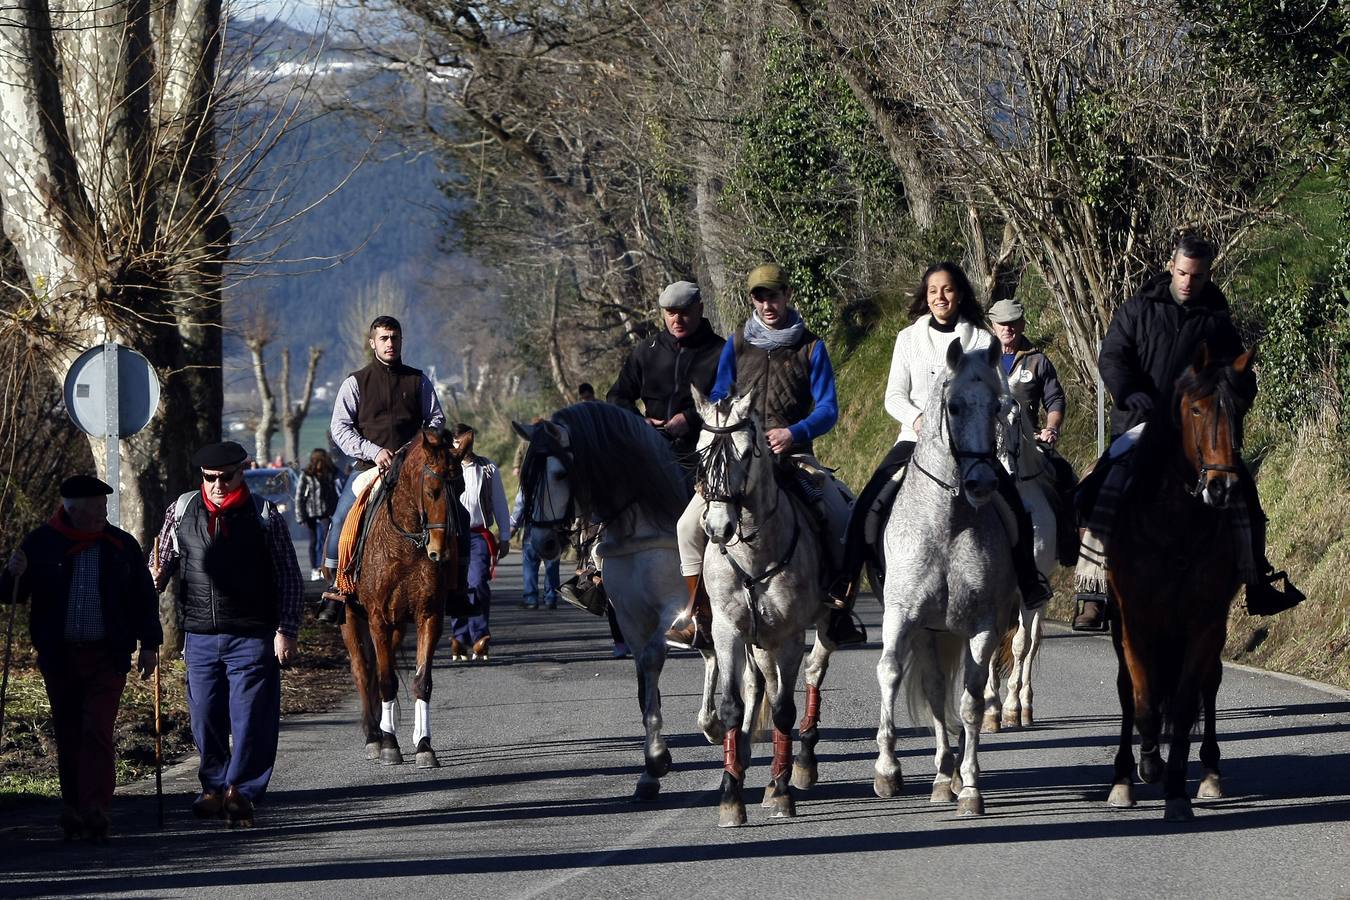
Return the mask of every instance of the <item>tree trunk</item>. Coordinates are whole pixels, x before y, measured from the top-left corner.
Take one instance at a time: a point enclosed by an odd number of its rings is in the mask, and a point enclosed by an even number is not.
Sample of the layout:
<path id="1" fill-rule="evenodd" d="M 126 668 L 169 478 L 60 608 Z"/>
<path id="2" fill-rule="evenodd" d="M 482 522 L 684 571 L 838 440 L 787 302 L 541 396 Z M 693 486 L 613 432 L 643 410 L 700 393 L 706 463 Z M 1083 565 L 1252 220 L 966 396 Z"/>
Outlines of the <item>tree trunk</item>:
<path id="1" fill-rule="evenodd" d="M 271 439 L 276 429 L 275 400 L 265 372 L 264 349 L 268 341 L 260 339 L 251 339 L 246 342 L 252 358 L 252 364 L 259 396 L 260 414 L 255 430 L 255 461 L 262 465 L 270 465 L 271 455 Z"/>
<path id="2" fill-rule="evenodd" d="M 318 364 L 324 352 L 318 347 L 310 346 L 308 360 L 303 389 L 299 399 L 292 403 L 289 389 L 290 359 L 289 348 L 284 348 L 282 355 L 282 372 L 280 384 L 284 446 L 287 463 L 298 466 L 301 462 L 300 451 L 300 432 L 309 411 L 312 399 Z"/>

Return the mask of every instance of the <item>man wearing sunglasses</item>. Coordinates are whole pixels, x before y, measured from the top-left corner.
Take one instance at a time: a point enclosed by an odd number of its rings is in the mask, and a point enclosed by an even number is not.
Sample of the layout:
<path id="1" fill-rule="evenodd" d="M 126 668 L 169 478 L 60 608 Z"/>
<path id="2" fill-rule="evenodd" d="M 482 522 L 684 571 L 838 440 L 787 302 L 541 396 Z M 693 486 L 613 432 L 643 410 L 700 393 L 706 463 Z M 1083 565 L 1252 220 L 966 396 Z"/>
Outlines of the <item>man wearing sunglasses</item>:
<path id="1" fill-rule="evenodd" d="M 181 598 L 191 727 L 200 759 L 199 776 L 202 790 L 192 806 L 199 818 L 224 817 L 231 826 L 252 825 L 255 803 L 264 795 L 275 763 L 280 715 L 280 669 L 294 662 L 304 585 L 284 517 L 265 499 L 251 495 L 243 477 L 248 452 L 236 442 L 225 442 L 201 447 L 192 460 L 201 472 L 201 488 L 183 495 L 167 512 L 157 543 L 159 566 L 153 573 L 160 591 L 175 571 L 182 574 Z"/>

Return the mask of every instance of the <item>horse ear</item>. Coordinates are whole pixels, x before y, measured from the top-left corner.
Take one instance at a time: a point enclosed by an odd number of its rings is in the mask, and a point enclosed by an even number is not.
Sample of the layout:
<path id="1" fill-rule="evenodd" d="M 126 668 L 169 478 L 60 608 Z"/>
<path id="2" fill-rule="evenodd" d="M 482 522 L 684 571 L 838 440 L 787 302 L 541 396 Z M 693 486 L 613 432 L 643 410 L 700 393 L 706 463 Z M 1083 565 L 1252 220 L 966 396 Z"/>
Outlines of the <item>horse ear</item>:
<path id="1" fill-rule="evenodd" d="M 691 393 L 694 403 L 696 412 L 700 419 L 707 420 L 712 416 L 713 409 L 706 396 L 700 388 L 696 385 L 691 385 Z"/>
<path id="2" fill-rule="evenodd" d="M 560 447 L 567 448 L 571 445 L 567 430 L 556 423 L 548 420 L 545 420 L 539 424 L 545 431 Z"/>
<path id="3" fill-rule="evenodd" d="M 946 365 L 950 372 L 955 373 L 964 354 L 959 337 L 951 341 L 946 352 Z"/>
<path id="4" fill-rule="evenodd" d="M 1209 366 L 1210 360 L 1209 350 L 1206 341 L 1201 341 L 1197 348 L 1192 364 L 1192 368 L 1199 373 Z"/>
<path id="5" fill-rule="evenodd" d="M 738 396 L 733 399 L 731 405 L 731 413 L 734 418 L 738 420 L 744 420 L 748 415 L 753 403 L 754 396 L 753 391 L 744 395 Z"/>
<path id="6" fill-rule="evenodd" d="M 1255 361 L 1257 348 L 1254 346 L 1234 360 L 1233 365 L 1234 370 L 1239 374 L 1245 374 L 1252 363 Z"/>
<path id="7" fill-rule="evenodd" d="M 527 442 L 531 441 L 535 430 L 538 426 L 524 424 L 513 419 L 511 423 L 513 429 L 518 436 Z"/>

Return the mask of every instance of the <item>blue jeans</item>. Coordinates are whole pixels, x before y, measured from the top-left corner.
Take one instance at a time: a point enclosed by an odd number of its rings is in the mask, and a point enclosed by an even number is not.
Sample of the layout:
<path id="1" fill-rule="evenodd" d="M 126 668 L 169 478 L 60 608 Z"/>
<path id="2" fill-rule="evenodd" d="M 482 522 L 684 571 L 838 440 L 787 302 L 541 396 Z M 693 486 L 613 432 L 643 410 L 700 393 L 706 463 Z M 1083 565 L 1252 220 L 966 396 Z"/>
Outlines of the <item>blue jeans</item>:
<path id="1" fill-rule="evenodd" d="M 357 473 L 353 472 L 348 478 L 339 497 L 335 511 L 332 517 L 325 545 L 325 558 L 324 563 L 326 567 L 335 570 L 338 564 L 338 557 L 339 539 L 345 520 L 356 500 L 355 482 Z"/>
<path id="2" fill-rule="evenodd" d="M 473 615 L 466 617 L 451 617 L 450 625 L 452 637 L 469 646 L 489 633 L 489 619 L 491 600 L 490 576 L 491 563 L 487 540 L 480 533 L 471 533 L 470 538 L 470 560 L 468 574 L 468 587 L 469 601 L 474 609 Z"/>
<path id="3" fill-rule="evenodd" d="M 304 521 L 310 532 L 309 553 L 310 569 L 318 569 L 324 564 L 324 549 L 331 521 L 327 518 L 309 518 Z"/>
<path id="4" fill-rule="evenodd" d="M 203 791 L 222 792 L 232 784 L 250 801 L 259 801 L 265 793 L 275 764 L 279 732 L 280 696 L 280 668 L 273 651 L 273 639 L 188 633 L 185 637 L 184 655 L 187 671 L 187 696 L 193 737 L 200 756 L 199 778 Z"/>
<path id="5" fill-rule="evenodd" d="M 546 582 L 546 589 L 543 599 L 545 605 L 556 606 L 558 589 L 560 584 L 560 560 L 542 561 L 534 549 L 530 540 L 529 528 L 522 531 L 521 546 L 523 570 L 523 598 L 527 606 L 537 605 L 540 601 L 538 586 L 540 564 L 543 564 Z"/>

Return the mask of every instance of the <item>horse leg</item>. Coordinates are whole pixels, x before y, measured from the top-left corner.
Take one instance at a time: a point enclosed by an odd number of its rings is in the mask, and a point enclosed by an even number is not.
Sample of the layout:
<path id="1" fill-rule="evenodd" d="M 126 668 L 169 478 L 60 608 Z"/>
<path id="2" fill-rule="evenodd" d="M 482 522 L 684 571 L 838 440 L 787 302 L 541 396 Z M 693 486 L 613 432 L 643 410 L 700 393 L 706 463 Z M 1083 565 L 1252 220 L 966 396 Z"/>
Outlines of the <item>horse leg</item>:
<path id="1" fill-rule="evenodd" d="M 381 707 L 379 760 L 382 765 L 402 764 L 403 759 L 396 735 L 399 712 L 397 696 L 397 680 L 394 665 L 394 653 L 401 630 L 382 624 L 379 628 L 372 628 Z"/>
<path id="2" fill-rule="evenodd" d="M 919 689 L 928 708 L 935 741 L 934 763 L 936 774 L 930 790 L 930 802 L 945 803 L 953 801 L 961 789 L 960 777 L 955 770 L 955 756 L 951 744 L 951 732 L 947 718 L 947 701 L 950 677 L 943 667 L 937 636 L 933 632 L 921 631 L 914 634 L 908 678 L 918 680 Z"/>
<path id="3" fill-rule="evenodd" d="M 999 695 L 1000 679 L 998 673 L 998 660 L 995 656 L 990 661 L 983 691 L 983 714 L 981 730 L 986 733 L 997 733 L 1006 722 L 1007 708 L 1001 705 Z M 1010 675 L 1008 691 L 1008 704 L 1015 703 L 1012 681 Z"/>
<path id="4" fill-rule="evenodd" d="M 698 714 L 698 725 L 710 744 L 720 744 L 725 734 L 725 729 L 718 715 L 716 699 L 718 678 L 718 664 L 716 654 L 708 650 L 701 650 L 704 661 L 704 673 L 702 699 L 700 710 Z"/>
<path id="5" fill-rule="evenodd" d="M 1043 607 L 1032 611 L 1022 610 L 1018 635 L 1014 640 L 1014 672 L 1018 678 L 1020 689 L 1017 695 L 1020 709 L 1020 726 L 1025 727 L 1034 726 L 1034 718 L 1032 709 L 1033 695 L 1033 667 L 1038 655 L 1043 634 Z M 1020 647 L 1018 642 L 1025 634 L 1025 640 Z M 1008 693 L 1012 693 L 1011 682 Z"/>
<path id="6" fill-rule="evenodd" d="M 883 614 L 883 647 L 877 666 L 877 673 L 881 694 L 879 724 L 876 740 L 879 752 L 875 766 L 874 791 L 879 798 L 890 798 L 897 796 L 903 790 L 903 781 L 898 760 L 895 754 L 894 708 L 902 677 L 901 654 L 908 632 L 899 610 L 887 604 Z"/>
<path id="7" fill-rule="evenodd" d="M 964 689 L 961 701 L 961 716 L 964 727 L 965 744 L 960 771 L 961 786 L 958 798 L 958 812 L 962 815 L 982 815 L 984 811 L 982 795 L 979 790 L 978 742 L 980 733 L 981 685 L 999 641 L 998 632 L 985 631 L 977 634 L 968 642 L 963 667 Z"/>
<path id="8" fill-rule="evenodd" d="M 633 797 L 634 802 L 653 802 L 661 789 L 659 779 L 669 772 L 672 760 L 661 730 L 663 724 L 659 681 L 667 653 L 663 632 L 658 628 L 653 631 L 653 636 L 642 649 L 635 662 L 643 704 L 643 719 L 645 731 L 644 768 Z"/>
<path id="9" fill-rule="evenodd" d="M 743 797 L 744 774 L 750 751 L 750 736 L 741 732 L 746 705 L 742 694 L 745 653 L 743 641 L 733 628 L 714 616 L 714 643 L 719 672 L 720 714 L 724 726 L 723 751 L 724 773 L 721 788 L 722 793 L 719 811 L 719 827 L 742 826 L 747 821 Z"/>
<path id="10" fill-rule="evenodd" d="M 819 714 L 821 703 L 820 687 L 826 675 L 832 649 L 817 638 L 814 642 L 805 666 L 806 698 L 806 708 L 798 729 L 800 741 L 800 752 L 794 762 L 791 780 L 792 787 L 802 790 L 807 790 L 814 786 L 818 779 L 818 767 L 815 751 L 819 738 Z"/>
<path id="11" fill-rule="evenodd" d="M 1201 689 L 1204 718 L 1204 732 L 1199 755 L 1204 773 L 1197 791 L 1197 799 L 1219 799 L 1224 796 L 1221 785 L 1220 756 L 1216 730 L 1216 709 L 1217 695 L 1222 677 L 1222 665 L 1216 661 L 1204 678 Z"/>
<path id="12" fill-rule="evenodd" d="M 341 629 L 349 655 L 349 660 L 354 682 L 360 699 L 366 758 L 373 761 L 379 757 L 380 742 L 379 721 L 375 711 L 377 707 L 374 681 L 371 676 L 370 633 L 365 621 L 354 615 L 349 615 Z"/>
<path id="13" fill-rule="evenodd" d="M 1114 763 L 1113 783 L 1108 798 L 1108 805 L 1118 808 L 1128 808 L 1135 805 L 1132 782 L 1135 772 L 1135 760 L 1133 748 L 1135 722 L 1134 689 L 1123 645 L 1122 629 L 1118 627 L 1112 630 L 1112 639 L 1118 662 L 1117 685 L 1118 697 L 1122 712 L 1121 721 L 1120 740 Z"/>
<path id="14" fill-rule="evenodd" d="M 440 764 L 431 743 L 431 730 L 429 714 L 429 703 L 432 692 L 432 665 L 435 648 L 442 632 L 442 616 L 438 613 L 426 614 L 418 624 L 417 663 L 413 684 L 415 709 L 413 738 L 415 745 L 417 768 L 438 768 Z"/>
<path id="15" fill-rule="evenodd" d="M 776 663 L 777 677 L 771 681 L 773 689 L 768 699 L 771 705 L 774 728 L 772 773 L 770 785 L 766 792 L 766 802 L 772 795 L 772 814 L 774 818 L 795 817 L 795 801 L 789 776 L 793 768 L 791 731 L 796 717 L 795 696 L 795 685 L 804 650 L 801 640 L 780 649 L 777 660 L 769 660 L 770 664 Z"/>
<path id="16" fill-rule="evenodd" d="M 1211 672 L 1221 667 L 1220 658 L 1226 630 L 1226 620 L 1206 629 L 1190 640 L 1173 697 L 1171 713 L 1171 735 L 1164 782 L 1165 819 L 1169 821 L 1188 821 L 1194 818 L 1191 801 L 1186 791 L 1186 780 L 1191 742 L 1191 730 L 1199 714 L 1202 699 L 1211 702 L 1216 698 L 1218 684 Z M 1210 713 L 1206 711 L 1206 742 L 1211 736 Z M 1217 742 L 1215 738 L 1213 762 L 1217 766 Z M 1211 686 L 1216 697 L 1209 697 Z"/>

